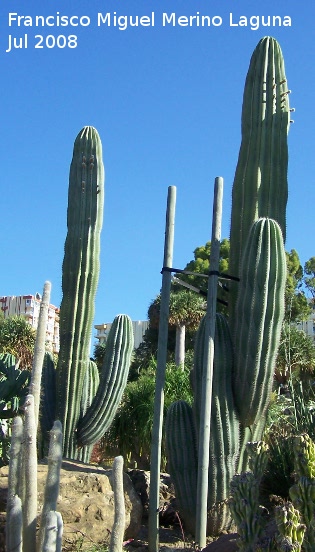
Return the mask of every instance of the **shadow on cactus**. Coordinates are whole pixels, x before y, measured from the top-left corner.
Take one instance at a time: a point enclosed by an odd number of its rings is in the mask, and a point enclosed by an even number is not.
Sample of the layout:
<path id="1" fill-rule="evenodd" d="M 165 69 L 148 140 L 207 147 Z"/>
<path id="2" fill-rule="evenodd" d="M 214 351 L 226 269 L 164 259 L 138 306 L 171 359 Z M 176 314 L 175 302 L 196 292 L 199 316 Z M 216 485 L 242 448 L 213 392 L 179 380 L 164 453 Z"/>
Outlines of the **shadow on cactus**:
<path id="1" fill-rule="evenodd" d="M 73 156 L 70 169 L 67 219 L 67 232 L 62 270 L 62 300 L 60 310 L 60 350 L 55 376 L 57 384 L 49 386 L 43 382 L 42 421 L 42 431 L 44 436 L 51 428 L 51 414 L 44 411 L 55 403 L 56 407 L 54 418 L 59 419 L 62 423 L 64 435 L 63 456 L 67 458 L 89 461 L 92 445 L 101 438 L 110 425 L 120 401 L 127 379 L 133 347 L 133 333 L 131 321 L 126 315 L 119 315 L 113 323 L 108 337 L 104 361 L 98 385 L 98 371 L 96 365 L 90 361 L 90 343 L 94 314 L 94 304 L 99 275 L 100 237 L 103 220 L 104 186 L 104 171 L 101 140 L 95 128 L 87 126 L 80 131 L 74 143 Z"/>

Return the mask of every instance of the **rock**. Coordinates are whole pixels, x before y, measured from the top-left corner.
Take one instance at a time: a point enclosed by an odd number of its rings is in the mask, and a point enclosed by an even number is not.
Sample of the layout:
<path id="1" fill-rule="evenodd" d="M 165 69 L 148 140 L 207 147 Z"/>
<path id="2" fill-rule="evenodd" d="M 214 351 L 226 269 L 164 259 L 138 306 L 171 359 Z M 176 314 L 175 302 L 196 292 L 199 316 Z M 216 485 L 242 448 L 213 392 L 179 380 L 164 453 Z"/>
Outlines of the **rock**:
<path id="1" fill-rule="evenodd" d="M 237 552 L 239 549 L 237 543 L 238 536 L 235 532 L 230 534 L 225 534 L 221 535 L 218 539 L 211 543 L 206 546 L 203 550 L 203 552 Z"/>
<path id="2" fill-rule="evenodd" d="M 89 465 L 75 461 L 63 461 L 61 472 L 59 496 L 57 509 L 62 515 L 64 524 L 63 547 L 65 551 L 76 542 L 83 542 L 80 550 L 84 550 L 92 545 L 99 545 L 108 542 L 114 519 L 114 509 L 113 492 L 111 484 L 111 469 L 106 469 L 93 465 Z M 143 508 L 139 498 L 128 475 L 124 473 L 124 482 L 126 513 L 125 539 L 135 538 L 140 530 Z M 40 463 L 38 467 L 38 492 L 39 514 L 42 507 L 47 470 L 47 465 Z M 2 467 L 0 471 L 0 512 L 5 512 L 6 506 L 7 483 L 8 467 Z"/>
<path id="3" fill-rule="evenodd" d="M 159 501 L 159 524 L 165 526 L 178 524 L 178 515 L 176 509 L 176 503 L 174 487 L 171 481 L 170 475 L 165 473 L 161 473 L 160 476 Z M 143 506 L 143 517 L 148 518 L 149 508 L 150 476 L 150 471 L 135 469 L 129 469 L 127 472 L 134 486 L 134 487 L 140 498 Z"/>

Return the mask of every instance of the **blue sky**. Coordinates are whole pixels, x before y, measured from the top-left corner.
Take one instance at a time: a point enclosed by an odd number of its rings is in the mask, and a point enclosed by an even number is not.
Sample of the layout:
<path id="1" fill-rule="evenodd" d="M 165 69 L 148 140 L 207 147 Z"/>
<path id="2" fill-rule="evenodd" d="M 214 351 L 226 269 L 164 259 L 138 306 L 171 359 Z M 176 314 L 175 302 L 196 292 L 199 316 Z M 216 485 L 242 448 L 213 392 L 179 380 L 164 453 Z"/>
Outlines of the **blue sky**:
<path id="1" fill-rule="evenodd" d="M 232 184 L 240 145 L 240 127 L 243 87 L 251 55 L 261 36 L 273 35 L 282 46 L 289 88 L 293 91 L 289 101 L 296 110 L 289 134 L 289 198 L 287 216 L 287 250 L 296 248 L 302 263 L 315 254 L 314 235 L 315 171 L 314 122 L 315 51 L 314 40 L 315 4 L 309 0 L 299 3 L 292 1 L 198 0 L 98 0 L 82 1 L 58 0 L 32 1 L 32 5 L 25 0 L 2 0 L 0 9 L 1 115 L 0 147 L 2 152 L 1 205 L 1 261 L 0 295 L 18 295 L 41 292 L 45 279 L 52 282 L 52 303 L 59 306 L 61 299 L 61 269 L 66 228 L 68 176 L 74 139 L 84 125 L 94 125 L 102 138 L 106 176 L 104 223 L 102 236 L 101 273 L 96 302 L 95 323 L 110 322 L 117 313 L 127 313 L 134 320 L 146 319 L 148 305 L 160 291 L 167 190 L 171 184 L 177 187 L 174 266 L 180 268 L 193 258 L 193 250 L 210 239 L 214 177 L 224 177 L 223 238 L 229 235 Z M 8 14 L 56 16 L 61 15 L 90 17 L 90 25 L 85 27 L 44 27 L 8 25 Z M 150 15 L 155 12 L 155 26 L 121 29 L 113 26 L 97 26 L 97 14 Z M 222 25 L 207 27 L 161 26 L 162 12 L 190 16 L 198 12 L 202 15 L 222 17 Z M 271 27 L 229 26 L 230 12 L 236 24 L 242 15 L 248 18 L 253 15 L 291 17 L 292 26 Z M 77 35 L 77 48 L 35 48 L 35 35 Z M 28 47 L 9 51 L 9 36 L 23 39 L 28 34 Z"/>

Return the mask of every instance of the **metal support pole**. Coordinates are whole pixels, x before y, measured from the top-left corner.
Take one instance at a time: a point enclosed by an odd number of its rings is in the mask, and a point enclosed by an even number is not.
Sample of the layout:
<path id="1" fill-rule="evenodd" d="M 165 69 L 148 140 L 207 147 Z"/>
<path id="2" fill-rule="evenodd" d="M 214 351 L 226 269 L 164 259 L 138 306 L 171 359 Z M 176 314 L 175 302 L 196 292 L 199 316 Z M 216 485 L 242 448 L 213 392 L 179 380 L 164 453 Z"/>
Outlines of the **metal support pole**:
<path id="1" fill-rule="evenodd" d="M 210 429 L 212 394 L 214 347 L 216 309 L 220 251 L 222 213 L 223 181 L 221 177 L 215 178 L 211 245 L 210 262 L 208 284 L 207 306 L 205 332 L 205 340 L 204 363 L 203 369 L 199 440 L 198 461 L 197 497 L 196 518 L 196 542 L 201 550 L 206 546 L 207 514 L 208 482 Z"/>
<path id="2" fill-rule="evenodd" d="M 158 552 L 159 548 L 159 499 L 160 477 L 161 451 L 164 399 L 165 369 L 166 368 L 169 312 L 169 304 L 172 274 L 166 270 L 162 272 L 162 284 L 157 358 L 157 366 L 153 424 L 152 433 L 151 455 L 150 478 L 149 521 L 149 552 Z M 170 186 L 168 190 L 164 252 L 164 257 L 163 268 L 171 268 L 173 259 L 174 231 L 175 215 L 176 193 L 176 187 Z"/>

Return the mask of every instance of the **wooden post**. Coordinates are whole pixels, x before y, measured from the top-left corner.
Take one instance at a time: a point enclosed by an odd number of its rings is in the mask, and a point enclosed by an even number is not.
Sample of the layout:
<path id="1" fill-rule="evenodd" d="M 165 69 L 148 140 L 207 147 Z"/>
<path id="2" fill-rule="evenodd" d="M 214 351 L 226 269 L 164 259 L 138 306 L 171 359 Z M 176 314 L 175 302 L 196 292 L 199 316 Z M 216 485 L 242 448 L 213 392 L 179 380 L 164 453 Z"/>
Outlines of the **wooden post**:
<path id="1" fill-rule="evenodd" d="M 168 325 L 169 315 L 169 307 L 171 283 L 171 272 L 167 270 L 163 270 L 162 275 L 162 285 L 160 309 L 156 381 L 152 435 L 151 454 L 150 479 L 149 518 L 149 552 L 158 552 L 159 548 L 159 499 L 160 477 L 161 449 L 163 418 L 165 373 L 167 356 Z M 174 239 L 175 208 L 176 200 L 176 187 L 170 186 L 168 190 L 164 252 L 163 269 L 172 268 Z"/>
<path id="2" fill-rule="evenodd" d="M 197 497 L 196 518 L 196 542 L 201 550 L 206 546 L 207 514 L 208 482 L 210 429 L 212 394 L 215 326 L 215 324 L 220 250 L 222 211 L 223 185 L 223 180 L 220 176 L 215 179 L 214 193 L 213 214 L 211 246 L 206 315 L 204 360 L 202 382 L 202 390 L 200 420 L 198 463 Z"/>

